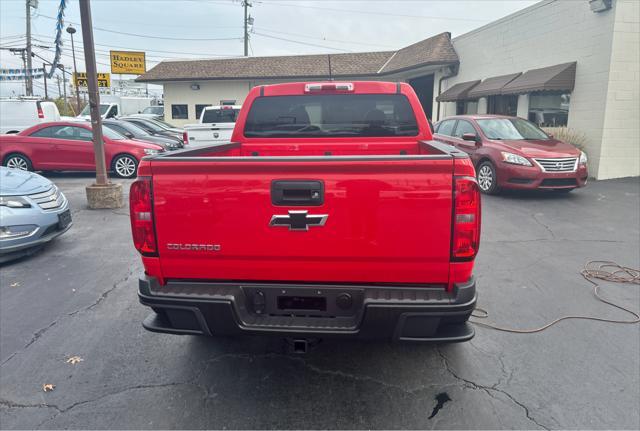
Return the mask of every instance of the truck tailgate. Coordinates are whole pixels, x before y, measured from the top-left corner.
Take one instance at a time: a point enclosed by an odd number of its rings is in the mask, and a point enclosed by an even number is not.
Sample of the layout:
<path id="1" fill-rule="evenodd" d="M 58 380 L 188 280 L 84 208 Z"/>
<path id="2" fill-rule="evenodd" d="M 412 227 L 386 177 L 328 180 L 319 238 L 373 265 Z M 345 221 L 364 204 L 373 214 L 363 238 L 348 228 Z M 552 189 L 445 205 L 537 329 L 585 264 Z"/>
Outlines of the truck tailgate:
<path id="1" fill-rule="evenodd" d="M 151 164 L 156 231 L 162 275 L 167 279 L 286 281 L 358 283 L 447 283 L 450 253 L 453 160 L 449 158 L 428 158 L 340 160 L 336 157 L 320 161 L 282 160 L 213 161 L 205 160 L 153 160 Z M 323 203 L 319 205 L 273 205 L 272 200 L 272 181 L 316 181 L 323 185 Z M 288 225 L 269 225 L 274 216 L 288 216 L 290 211 L 307 211 L 308 217 L 303 223 L 320 220 L 315 216 L 327 215 L 324 226 L 309 225 L 308 230 L 290 230 Z"/>

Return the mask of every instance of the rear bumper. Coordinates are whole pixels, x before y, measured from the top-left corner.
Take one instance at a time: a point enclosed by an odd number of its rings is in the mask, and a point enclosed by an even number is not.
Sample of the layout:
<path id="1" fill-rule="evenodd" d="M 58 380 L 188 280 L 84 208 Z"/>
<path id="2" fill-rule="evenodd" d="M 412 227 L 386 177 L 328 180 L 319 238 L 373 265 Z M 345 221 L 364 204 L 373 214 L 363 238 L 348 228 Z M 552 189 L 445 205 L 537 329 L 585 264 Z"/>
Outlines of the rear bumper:
<path id="1" fill-rule="evenodd" d="M 467 321 L 476 304 L 476 286 L 473 276 L 467 283 L 456 285 L 450 293 L 439 287 L 425 287 L 415 288 L 384 286 L 276 284 L 244 283 L 170 282 L 161 287 L 154 277 L 142 276 L 139 281 L 139 299 L 141 304 L 152 308 L 154 312 L 142 323 L 148 331 L 175 334 L 212 335 L 275 335 L 287 337 L 328 337 L 430 342 L 458 342 L 470 340 L 474 335 L 474 331 Z M 324 310 L 308 311 L 279 309 L 282 304 L 278 298 L 303 296 L 321 298 Z M 347 308 L 338 298 L 344 299 L 348 295 Z"/>

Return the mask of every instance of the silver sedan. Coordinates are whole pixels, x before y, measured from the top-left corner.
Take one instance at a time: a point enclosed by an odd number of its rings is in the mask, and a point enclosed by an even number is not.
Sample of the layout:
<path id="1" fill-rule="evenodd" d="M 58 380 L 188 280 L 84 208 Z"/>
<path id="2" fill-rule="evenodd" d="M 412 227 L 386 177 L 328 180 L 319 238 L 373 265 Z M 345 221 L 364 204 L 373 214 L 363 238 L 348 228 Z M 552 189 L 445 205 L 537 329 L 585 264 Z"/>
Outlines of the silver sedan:
<path id="1" fill-rule="evenodd" d="M 35 252 L 43 245 L 67 231 L 72 225 L 71 214 L 68 201 L 62 192 L 49 180 L 35 173 L 0 166 L 0 264 Z"/>

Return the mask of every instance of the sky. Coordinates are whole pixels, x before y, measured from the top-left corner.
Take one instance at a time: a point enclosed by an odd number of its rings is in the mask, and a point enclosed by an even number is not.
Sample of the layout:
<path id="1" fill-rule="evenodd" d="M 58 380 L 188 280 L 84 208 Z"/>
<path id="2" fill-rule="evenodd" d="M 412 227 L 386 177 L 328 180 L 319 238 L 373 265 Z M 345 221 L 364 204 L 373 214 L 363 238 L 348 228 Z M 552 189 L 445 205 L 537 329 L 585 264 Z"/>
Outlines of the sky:
<path id="1" fill-rule="evenodd" d="M 421 0 L 314 0 L 249 0 L 252 5 L 249 11 L 254 20 L 250 35 L 250 56 L 286 55 L 394 50 L 448 30 L 455 37 L 536 3 L 530 0 L 493 1 L 489 0 Z M 109 72 L 109 49 L 146 51 L 147 70 L 162 60 L 243 56 L 243 9 L 241 0 L 91 0 L 91 6 L 99 72 Z M 54 58 L 55 20 L 60 0 L 39 0 L 37 9 L 32 10 L 32 34 L 35 54 L 50 61 Z M 25 47 L 25 0 L 0 0 L 0 48 Z M 78 0 L 67 0 L 65 27 L 71 24 L 78 30 L 74 37 L 79 72 L 85 71 Z M 22 59 L 6 49 L 0 49 L 0 68 L 22 67 Z M 0 96 L 19 95 L 24 93 L 22 82 L 0 82 Z M 72 68 L 70 34 L 63 32 L 64 47 L 61 62 L 67 67 Z M 42 79 L 34 82 L 34 94 L 45 95 Z M 57 85 L 48 85 L 52 95 L 57 96 Z M 34 58 L 34 68 L 42 65 L 42 59 Z"/>

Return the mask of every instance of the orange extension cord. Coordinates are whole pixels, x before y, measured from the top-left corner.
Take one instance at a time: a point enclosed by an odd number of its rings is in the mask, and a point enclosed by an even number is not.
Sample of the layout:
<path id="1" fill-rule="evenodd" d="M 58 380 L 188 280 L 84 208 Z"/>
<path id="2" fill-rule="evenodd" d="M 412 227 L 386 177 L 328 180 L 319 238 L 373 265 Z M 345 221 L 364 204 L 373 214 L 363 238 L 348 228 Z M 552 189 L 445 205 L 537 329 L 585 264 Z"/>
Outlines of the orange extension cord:
<path id="1" fill-rule="evenodd" d="M 584 267 L 580 273 L 582 277 L 594 286 L 593 292 L 597 299 L 602 302 L 621 310 L 634 316 L 634 319 L 626 320 L 608 319 L 594 316 L 576 315 L 571 315 L 563 316 L 548 323 L 541 327 L 532 329 L 519 329 L 502 327 L 492 324 L 471 320 L 469 321 L 476 325 L 505 332 L 525 334 L 541 332 L 562 321 L 571 319 L 590 320 L 604 322 L 624 324 L 635 324 L 640 322 L 640 314 L 637 312 L 618 304 L 612 302 L 602 297 L 599 292 L 600 286 L 597 282 L 593 281 L 595 279 L 618 283 L 631 284 L 640 285 L 640 269 L 636 269 L 622 266 L 614 262 L 606 261 L 591 261 L 586 263 Z M 481 308 L 476 308 L 471 316 L 477 319 L 486 319 L 490 314 L 485 310 Z"/>

